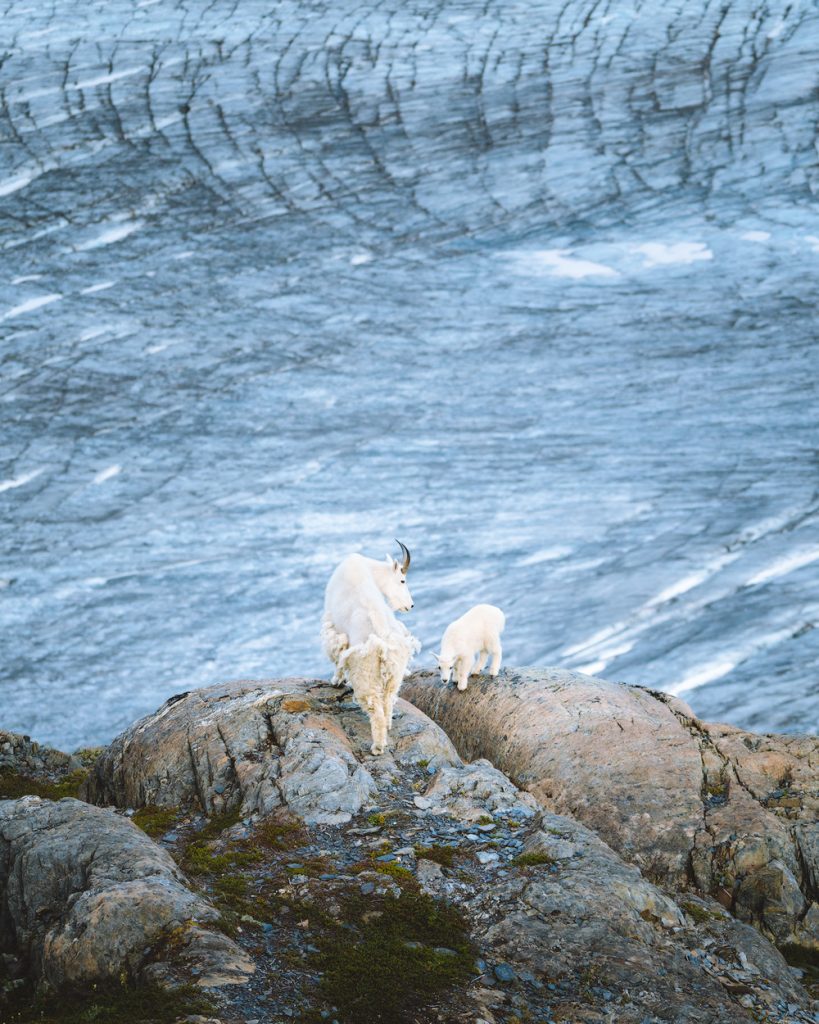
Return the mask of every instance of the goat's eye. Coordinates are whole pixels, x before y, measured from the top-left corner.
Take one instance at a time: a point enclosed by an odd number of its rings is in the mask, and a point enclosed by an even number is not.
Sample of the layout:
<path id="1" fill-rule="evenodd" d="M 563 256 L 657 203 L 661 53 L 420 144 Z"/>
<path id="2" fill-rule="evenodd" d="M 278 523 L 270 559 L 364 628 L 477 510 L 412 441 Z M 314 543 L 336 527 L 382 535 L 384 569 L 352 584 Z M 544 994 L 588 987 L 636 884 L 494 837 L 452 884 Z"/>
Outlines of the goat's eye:
<path id="1" fill-rule="evenodd" d="M 402 580 L 400 581 L 402 585 L 405 585 L 406 583 L 406 581 L 404 580 Z"/>

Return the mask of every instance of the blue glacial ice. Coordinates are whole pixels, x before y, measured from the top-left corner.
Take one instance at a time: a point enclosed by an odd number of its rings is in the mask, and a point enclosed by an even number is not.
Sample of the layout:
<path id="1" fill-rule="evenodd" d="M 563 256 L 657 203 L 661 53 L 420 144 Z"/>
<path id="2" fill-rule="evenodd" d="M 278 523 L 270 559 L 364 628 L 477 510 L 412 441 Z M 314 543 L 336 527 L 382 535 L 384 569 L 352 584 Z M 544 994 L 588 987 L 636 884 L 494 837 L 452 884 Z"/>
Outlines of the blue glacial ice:
<path id="1" fill-rule="evenodd" d="M 104 741 L 172 693 L 230 678 L 327 673 L 317 641 L 323 586 L 335 563 L 351 549 L 381 556 L 398 536 L 413 550 L 411 627 L 424 641 L 423 665 L 448 622 L 478 600 L 500 604 L 507 613 L 506 663 L 561 665 L 682 694 L 700 715 L 766 731 L 819 729 L 819 450 L 816 305 L 819 250 L 816 59 L 819 15 L 813 3 L 536 1 L 481 4 L 422 0 L 248 3 L 117 0 L 39 4 L 16 0 L 2 14 L 0 201 L 0 724 L 67 748 Z"/>

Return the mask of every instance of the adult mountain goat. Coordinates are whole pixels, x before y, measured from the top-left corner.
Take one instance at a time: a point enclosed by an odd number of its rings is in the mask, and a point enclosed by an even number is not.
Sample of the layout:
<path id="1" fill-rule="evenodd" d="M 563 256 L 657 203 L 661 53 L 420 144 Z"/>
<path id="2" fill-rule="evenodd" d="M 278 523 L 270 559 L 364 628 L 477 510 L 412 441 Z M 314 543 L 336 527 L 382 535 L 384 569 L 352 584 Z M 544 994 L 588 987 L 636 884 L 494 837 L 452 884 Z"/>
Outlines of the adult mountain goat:
<path id="1" fill-rule="evenodd" d="M 454 669 L 458 690 L 467 690 L 469 673 L 482 671 L 490 655 L 492 659 L 489 670 L 490 676 L 496 677 L 500 667 L 502 652 L 500 636 L 505 626 L 505 617 L 500 608 L 486 604 L 478 604 L 448 626 L 443 636 L 440 654 L 434 654 L 440 669 L 442 681 L 447 684 Z"/>
<path id="2" fill-rule="evenodd" d="M 356 554 L 348 555 L 334 571 L 326 587 L 321 636 L 323 650 L 335 667 L 332 685 L 352 685 L 354 698 L 369 716 L 372 734 L 372 754 L 381 754 L 385 750 L 396 698 L 412 654 L 421 648 L 418 642 L 396 618 L 395 611 L 408 611 L 414 606 L 406 579 L 410 563 L 410 552 L 399 540 L 404 562 L 399 563 L 388 554 L 384 562 Z"/>

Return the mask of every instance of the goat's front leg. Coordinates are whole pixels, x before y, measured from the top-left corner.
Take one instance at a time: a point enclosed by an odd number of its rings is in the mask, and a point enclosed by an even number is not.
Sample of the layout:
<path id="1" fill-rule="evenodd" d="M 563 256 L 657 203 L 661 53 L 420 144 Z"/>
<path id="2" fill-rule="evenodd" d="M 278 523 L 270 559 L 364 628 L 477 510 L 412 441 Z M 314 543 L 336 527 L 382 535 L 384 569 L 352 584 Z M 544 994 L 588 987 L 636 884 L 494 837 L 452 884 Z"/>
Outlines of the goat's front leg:
<path id="1" fill-rule="evenodd" d="M 485 666 L 489 656 L 489 652 L 485 650 L 482 650 L 478 653 L 476 662 L 473 671 L 474 675 L 482 672 Z"/>
<path id="2" fill-rule="evenodd" d="M 387 731 L 391 730 L 395 705 L 402 680 L 400 677 L 391 679 L 387 686 L 385 694 L 386 722 Z"/>
<path id="3" fill-rule="evenodd" d="M 456 682 L 458 690 L 463 691 L 467 690 L 469 670 L 472 661 L 471 657 L 460 657 L 456 662 L 455 668 L 456 670 Z"/>
<path id="4" fill-rule="evenodd" d="M 502 651 L 500 642 L 497 642 L 496 646 L 491 650 L 492 658 L 489 670 L 490 677 L 497 677 L 501 663 Z"/>

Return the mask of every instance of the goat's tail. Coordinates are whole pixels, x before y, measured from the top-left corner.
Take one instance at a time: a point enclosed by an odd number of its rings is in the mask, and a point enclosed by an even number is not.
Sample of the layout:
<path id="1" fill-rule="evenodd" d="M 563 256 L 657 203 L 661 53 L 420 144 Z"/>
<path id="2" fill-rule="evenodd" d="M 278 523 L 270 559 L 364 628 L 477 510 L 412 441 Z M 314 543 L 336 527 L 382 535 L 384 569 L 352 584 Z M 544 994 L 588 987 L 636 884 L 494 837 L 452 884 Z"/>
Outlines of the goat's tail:
<path id="1" fill-rule="evenodd" d="M 349 650 L 349 640 L 348 635 L 337 630 L 328 613 L 323 616 L 320 637 L 323 651 L 330 661 L 338 665 L 345 651 Z"/>

